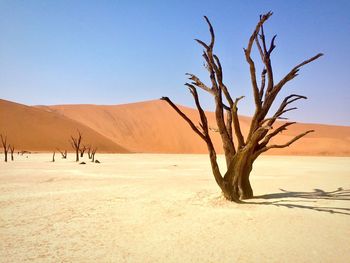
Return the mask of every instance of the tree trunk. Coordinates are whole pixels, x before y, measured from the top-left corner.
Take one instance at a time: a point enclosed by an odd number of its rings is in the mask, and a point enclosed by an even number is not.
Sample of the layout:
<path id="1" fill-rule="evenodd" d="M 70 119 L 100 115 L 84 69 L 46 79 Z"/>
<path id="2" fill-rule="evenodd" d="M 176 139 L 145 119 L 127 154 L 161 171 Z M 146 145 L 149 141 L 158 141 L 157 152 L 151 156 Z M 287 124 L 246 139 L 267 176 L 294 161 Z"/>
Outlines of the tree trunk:
<path id="1" fill-rule="evenodd" d="M 76 150 L 76 162 L 79 162 L 79 150 Z"/>
<path id="2" fill-rule="evenodd" d="M 7 151 L 4 152 L 5 158 L 5 162 L 7 162 Z"/>
<path id="3" fill-rule="evenodd" d="M 243 177 L 239 186 L 240 189 L 242 189 L 242 194 L 241 199 L 248 199 L 253 198 L 253 191 L 250 183 L 249 174 L 248 175 Z"/>
<path id="4" fill-rule="evenodd" d="M 237 199 L 241 200 L 248 199 L 253 197 L 253 191 L 250 182 L 249 177 L 252 170 L 253 159 L 251 157 L 251 152 L 248 150 L 240 150 L 232 161 L 224 177 L 225 182 L 227 186 L 227 190 L 229 198 L 225 195 L 226 198 L 230 200 Z"/>

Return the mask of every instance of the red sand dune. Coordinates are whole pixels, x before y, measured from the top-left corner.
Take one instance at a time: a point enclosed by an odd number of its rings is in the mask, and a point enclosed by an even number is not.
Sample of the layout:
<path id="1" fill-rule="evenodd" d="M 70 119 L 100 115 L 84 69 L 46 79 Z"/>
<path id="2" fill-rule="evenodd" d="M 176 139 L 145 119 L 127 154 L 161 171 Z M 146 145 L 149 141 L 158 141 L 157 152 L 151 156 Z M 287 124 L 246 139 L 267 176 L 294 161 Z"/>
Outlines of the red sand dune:
<path id="1" fill-rule="evenodd" d="M 121 105 L 108 106 L 90 105 L 66 105 L 50 106 L 50 109 L 65 116 L 78 121 L 102 134 L 106 137 L 115 142 L 134 152 L 175 153 L 206 153 L 207 149 L 205 144 L 177 114 L 166 102 L 158 100 Z M 350 127 L 337 126 L 314 124 L 296 124 L 277 138 L 276 142 L 281 143 L 286 142 L 296 135 L 310 129 L 315 129 L 316 132 L 308 135 L 288 148 L 275 150 L 269 152 L 274 154 L 317 155 L 335 155 L 346 156 L 350 155 Z M 185 107 L 181 107 L 184 112 L 196 122 L 198 122 L 198 114 L 196 110 Z M 221 142 L 218 133 L 212 132 L 214 143 L 218 152 L 222 152 Z M 242 130 L 246 133 L 249 127 L 250 117 L 240 117 Z M 216 126 L 213 113 L 207 113 L 209 121 L 211 127 L 216 128 Z"/>
<path id="2" fill-rule="evenodd" d="M 71 135 L 76 136 L 78 129 L 83 135 L 82 144 L 90 144 L 98 148 L 98 151 L 109 152 L 128 152 L 124 148 L 83 124 L 77 122 L 64 116 L 53 112 L 49 109 L 46 110 L 41 108 L 27 106 L 3 100 L 0 100 L 0 134 L 6 135 L 9 143 L 15 145 L 15 151 L 27 150 L 32 151 L 53 151 L 57 148 L 64 150 L 72 151 L 69 141 Z"/>
<path id="3" fill-rule="evenodd" d="M 100 151 L 113 152 L 123 152 L 127 149 L 132 152 L 165 153 L 206 153 L 206 145 L 170 107 L 163 101 L 159 100 L 120 105 L 66 105 L 30 107 L 0 100 L 0 132 L 6 131 L 8 137 L 13 139 L 18 148 L 46 151 L 50 150 L 54 147 L 68 147 L 68 137 L 78 129 L 84 132 L 87 141 L 95 141 L 99 143 Z M 289 140 L 297 134 L 310 129 L 315 129 L 316 132 L 308 135 L 288 148 L 274 150 L 269 153 L 288 155 L 321 155 L 350 156 L 350 127 L 313 124 L 298 124 L 291 127 L 289 131 L 283 133 L 278 137 L 276 142 L 281 143 Z M 198 114 L 193 108 L 180 107 L 193 120 L 198 123 Z M 212 132 L 214 143 L 219 153 L 221 152 L 221 142 L 218 133 Z M 240 117 L 242 129 L 247 133 L 250 117 Z M 211 127 L 216 128 L 213 113 L 207 113 L 209 121 Z"/>

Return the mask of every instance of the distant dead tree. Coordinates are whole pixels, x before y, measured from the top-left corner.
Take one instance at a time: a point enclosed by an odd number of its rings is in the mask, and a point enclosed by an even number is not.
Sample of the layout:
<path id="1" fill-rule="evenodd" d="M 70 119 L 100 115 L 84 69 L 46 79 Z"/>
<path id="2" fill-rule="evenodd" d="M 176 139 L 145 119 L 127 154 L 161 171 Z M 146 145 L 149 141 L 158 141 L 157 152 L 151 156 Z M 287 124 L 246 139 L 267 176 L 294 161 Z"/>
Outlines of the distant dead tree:
<path id="1" fill-rule="evenodd" d="M 14 156 L 13 156 L 15 148 L 14 145 L 9 145 L 9 149 L 11 154 L 11 161 L 14 161 Z"/>
<path id="2" fill-rule="evenodd" d="M 62 159 L 66 159 L 67 157 L 67 150 L 64 151 L 64 152 L 60 150 L 57 148 L 57 149 L 60 153 L 62 157 Z"/>
<path id="3" fill-rule="evenodd" d="M 299 99 L 306 99 L 305 96 L 294 94 L 285 97 L 275 112 L 268 116 L 272 105 L 283 86 L 296 77 L 301 67 L 317 59 L 324 54 L 320 53 L 300 63 L 290 70 L 281 80 L 277 81 L 274 77 L 271 60 L 271 54 L 275 48 L 276 34 L 268 44 L 264 32 L 264 23 L 271 17 L 272 11 L 262 15 L 249 39 L 247 46 L 244 50 L 245 58 L 249 66 L 251 82 L 254 96 L 255 112 L 252 118 L 248 134 L 244 137 L 240 125 L 238 114 L 238 103 L 244 96 L 233 99 L 224 81 L 222 66 L 218 57 L 213 51 L 215 38 L 213 27 L 207 17 L 204 17 L 209 27 L 211 38 L 210 44 L 199 40 L 195 40 L 204 48 L 203 55 L 205 62 L 205 67 L 209 73 L 210 85 L 208 86 L 193 74 L 188 74 L 190 82 L 185 84 L 188 88 L 194 99 L 200 118 L 199 128 L 167 97 L 162 98 L 189 124 L 192 129 L 207 145 L 213 174 L 226 199 L 237 202 L 241 200 L 254 197 L 250 182 L 250 174 L 255 160 L 263 153 L 271 149 L 287 147 L 314 130 L 309 130 L 300 134 L 283 144 L 271 144 L 270 140 L 296 122 L 286 122 L 275 128 L 273 127 L 277 119 L 282 119 L 283 114 L 297 108 L 288 106 Z M 216 152 L 211 138 L 206 115 L 200 103 L 197 88 L 204 90 L 214 97 L 216 123 L 221 138 L 226 161 L 227 171 L 223 176 L 218 167 Z M 251 56 L 252 49 L 255 44 L 262 64 L 261 80 L 258 84 L 255 63 Z"/>
<path id="4" fill-rule="evenodd" d="M 79 160 L 79 152 L 80 146 L 82 139 L 82 135 L 80 131 L 78 131 L 78 136 L 76 137 L 71 136 L 71 140 L 70 142 L 72 146 L 76 153 L 76 162 L 80 161 Z"/>
<path id="5" fill-rule="evenodd" d="M 55 152 L 54 150 L 52 158 L 52 162 L 55 162 Z"/>
<path id="6" fill-rule="evenodd" d="M 89 159 L 93 158 L 92 157 L 91 151 L 91 147 L 89 144 L 87 147 L 88 155 Z"/>
<path id="7" fill-rule="evenodd" d="M 93 163 L 95 159 L 96 150 L 97 152 L 97 147 L 96 147 L 92 149 L 91 152 L 91 159 Z"/>
<path id="8" fill-rule="evenodd" d="M 86 150 L 87 149 L 85 145 L 84 145 L 79 149 L 80 155 L 80 157 L 83 157 L 84 153 Z"/>
<path id="9" fill-rule="evenodd" d="M 4 161 L 7 162 L 7 157 L 10 146 L 7 142 L 7 136 L 3 136 L 1 133 L 0 138 L 1 136 L 1 142 L 4 150 L 4 154 L 5 156 Z"/>

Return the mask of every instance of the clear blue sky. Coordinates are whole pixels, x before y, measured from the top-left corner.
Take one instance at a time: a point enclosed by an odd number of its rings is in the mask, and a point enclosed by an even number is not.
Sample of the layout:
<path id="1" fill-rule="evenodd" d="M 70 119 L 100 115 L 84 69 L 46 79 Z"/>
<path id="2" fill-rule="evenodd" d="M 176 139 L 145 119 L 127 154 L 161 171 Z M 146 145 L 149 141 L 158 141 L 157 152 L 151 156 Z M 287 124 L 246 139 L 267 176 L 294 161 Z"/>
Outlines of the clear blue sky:
<path id="1" fill-rule="evenodd" d="M 183 85 L 186 81 L 185 72 L 191 72 L 207 80 L 201 56 L 201 47 L 193 41 L 195 37 L 208 41 L 208 30 L 202 16 L 207 15 L 213 23 L 217 37 L 216 52 L 222 60 L 226 82 L 234 96 L 247 96 L 240 104 L 240 114 L 252 115 L 253 107 L 248 67 L 244 59 L 243 50 L 260 14 L 272 10 L 274 14 L 265 26 L 268 37 L 277 33 L 277 45 L 272 58 L 276 77 L 280 77 L 296 64 L 319 52 L 326 53 L 324 57 L 302 69 L 300 76 L 285 87 L 281 96 L 296 93 L 308 96 L 309 100 L 298 103 L 299 110 L 288 115 L 296 121 L 350 125 L 350 14 L 350 0 L 330 1 L 326 0 L 254 1 L 112 1 L 28 1 L 0 0 L 0 97 L 6 99 L 30 105 L 83 103 L 102 104 L 117 104 L 156 99 L 162 96 L 170 96 L 176 103 L 193 106 L 192 98 Z M 205 109 L 212 109 L 210 95 L 200 94 Z"/>

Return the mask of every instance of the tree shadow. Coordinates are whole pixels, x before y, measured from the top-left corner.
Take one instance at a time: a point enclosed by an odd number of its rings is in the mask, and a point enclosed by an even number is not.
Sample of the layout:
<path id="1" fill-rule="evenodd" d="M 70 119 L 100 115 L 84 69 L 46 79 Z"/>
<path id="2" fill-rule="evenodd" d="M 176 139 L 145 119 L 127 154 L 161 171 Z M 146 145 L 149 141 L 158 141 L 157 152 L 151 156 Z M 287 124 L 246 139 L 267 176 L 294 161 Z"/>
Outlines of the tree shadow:
<path id="1" fill-rule="evenodd" d="M 305 209 L 336 214 L 350 215 L 350 207 L 340 207 L 320 206 L 316 205 L 317 201 L 320 200 L 350 201 L 350 189 L 344 190 L 341 186 L 335 190 L 329 192 L 319 189 L 315 189 L 311 192 L 296 192 L 279 189 L 283 192 L 256 196 L 252 199 L 283 199 L 283 200 L 270 201 L 256 202 L 244 202 L 247 204 L 269 205 L 278 206 L 276 207 L 296 208 Z M 294 204 L 297 202 L 305 202 L 314 203 L 315 205 L 308 205 Z M 283 198 L 288 198 L 284 200 Z M 307 201 L 304 199 L 308 199 Z"/>
<path id="2" fill-rule="evenodd" d="M 283 189 L 279 189 L 283 192 L 279 193 L 267 194 L 265 195 L 255 196 L 254 199 L 269 199 L 290 198 L 296 198 L 313 199 L 318 200 L 316 199 L 335 200 L 343 200 L 350 201 L 350 188 L 349 190 L 345 190 L 341 187 L 340 187 L 336 190 L 327 192 L 321 189 L 316 189 L 315 188 L 313 192 L 298 192 L 288 191 Z"/>

